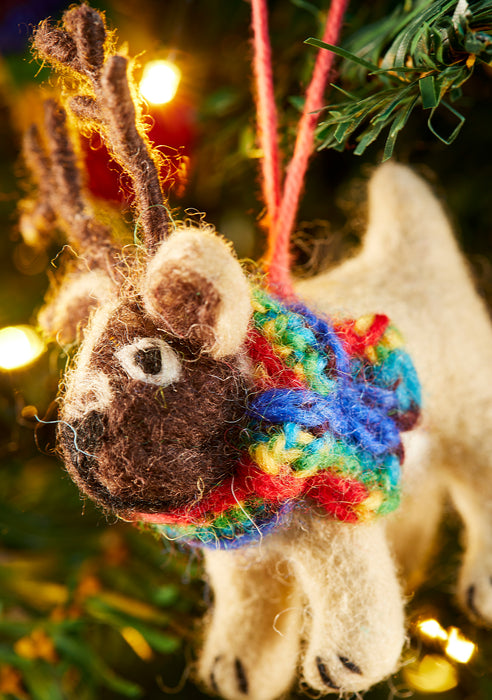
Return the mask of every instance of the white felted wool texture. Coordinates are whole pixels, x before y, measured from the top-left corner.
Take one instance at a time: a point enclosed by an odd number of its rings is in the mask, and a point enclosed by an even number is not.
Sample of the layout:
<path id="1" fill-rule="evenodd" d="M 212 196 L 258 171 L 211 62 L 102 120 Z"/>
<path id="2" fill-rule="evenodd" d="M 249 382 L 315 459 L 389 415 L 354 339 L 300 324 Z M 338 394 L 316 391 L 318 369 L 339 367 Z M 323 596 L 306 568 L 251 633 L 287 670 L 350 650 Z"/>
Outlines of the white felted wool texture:
<path id="1" fill-rule="evenodd" d="M 302 659 L 302 679 L 312 688 L 325 693 L 364 690 L 396 670 L 405 636 L 402 597 L 382 523 L 354 525 L 337 522 L 313 514 L 284 532 L 267 537 L 259 545 L 231 552 L 206 551 L 206 569 L 215 600 L 206 631 L 205 641 L 199 664 L 199 676 L 208 687 L 229 700 L 238 700 L 247 696 L 259 700 L 273 700 L 287 691 L 293 682 L 298 661 Z M 304 641 L 304 655 L 299 653 Z"/>
<path id="2" fill-rule="evenodd" d="M 199 229 L 182 228 L 175 231 L 167 240 L 162 243 L 149 264 L 142 288 L 142 295 L 148 312 L 154 317 L 160 318 L 164 310 L 159 306 L 159 297 L 155 292 L 165 281 L 165 275 L 172 267 L 185 281 L 189 275 L 198 276 L 213 286 L 220 299 L 217 319 L 213 328 L 215 341 L 209 352 L 216 359 L 236 353 L 244 342 L 249 321 L 252 312 L 251 307 L 249 285 L 238 261 L 233 252 L 230 244 L 207 229 Z"/>
<path id="3" fill-rule="evenodd" d="M 336 268 L 297 285 L 297 292 L 313 309 L 352 317 L 377 312 L 386 313 L 401 331 L 422 383 L 423 395 L 422 429 L 426 431 L 429 442 L 429 457 L 425 467 L 440 474 L 446 490 L 454 483 L 453 494 L 461 494 L 457 503 L 467 529 L 474 534 L 467 539 L 474 552 L 465 554 L 465 567 L 460 578 L 459 591 L 462 602 L 475 615 L 492 624 L 492 565 L 490 554 L 492 533 L 492 328 L 488 314 L 471 281 L 465 260 L 459 251 L 443 209 L 427 185 L 409 169 L 389 162 L 377 170 L 370 185 L 368 231 L 359 254 Z M 414 488 L 410 485 L 414 476 L 411 469 L 405 469 L 405 483 L 417 493 L 426 491 L 426 470 L 419 467 Z M 415 517 L 406 522 L 402 513 L 400 533 L 407 523 L 410 531 L 404 538 L 411 540 Z M 429 518 L 432 527 L 436 518 Z"/>
<path id="4" fill-rule="evenodd" d="M 116 299 L 106 303 L 95 311 L 84 331 L 84 339 L 79 351 L 74 360 L 74 364 L 65 374 L 65 391 L 63 397 L 63 413 L 62 418 L 71 420 L 81 418 L 91 410 L 106 410 L 111 404 L 113 398 L 108 377 L 104 372 L 93 370 L 91 362 L 95 345 L 107 328 L 108 322 L 119 305 Z"/>
<path id="5" fill-rule="evenodd" d="M 326 693 L 364 690 L 396 670 L 405 638 L 402 596 L 387 542 L 383 523 L 352 525 L 314 516 L 308 520 L 308 526 L 289 534 L 285 548 L 291 567 L 306 598 L 307 634 L 303 666 L 303 678 L 310 687 Z"/>
<path id="6" fill-rule="evenodd" d="M 428 562 L 436 547 L 436 538 L 446 496 L 446 475 L 433 457 L 427 431 L 421 427 L 402 435 L 405 454 L 403 477 L 405 486 L 401 503 L 398 509 L 387 518 L 387 532 L 399 566 L 399 572 L 402 576 L 406 591 L 410 594 L 425 580 Z"/>
<path id="7" fill-rule="evenodd" d="M 215 602 L 207 625 L 205 641 L 198 667 L 199 677 L 209 689 L 230 700 L 243 700 L 248 697 L 258 700 L 273 700 L 288 690 L 296 675 L 302 622 L 300 593 L 291 577 L 281 552 L 277 552 L 265 542 L 258 546 L 232 551 L 206 551 L 205 561 L 208 579 L 214 593 Z"/>
<path id="8" fill-rule="evenodd" d="M 462 480 L 453 479 L 451 483 L 451 494 L 454 502 L 465 523 L 463 563 L 458 582 L 458 594 L 460 601 L 464 608 L 471 612 L 473 620 L 479 623 L 492 623 L 492 581 L 491 577 L 492 567 L 492 502 L 489 483 L 482 488 L 473 487 L 470 483 L 464 484 Z"/>

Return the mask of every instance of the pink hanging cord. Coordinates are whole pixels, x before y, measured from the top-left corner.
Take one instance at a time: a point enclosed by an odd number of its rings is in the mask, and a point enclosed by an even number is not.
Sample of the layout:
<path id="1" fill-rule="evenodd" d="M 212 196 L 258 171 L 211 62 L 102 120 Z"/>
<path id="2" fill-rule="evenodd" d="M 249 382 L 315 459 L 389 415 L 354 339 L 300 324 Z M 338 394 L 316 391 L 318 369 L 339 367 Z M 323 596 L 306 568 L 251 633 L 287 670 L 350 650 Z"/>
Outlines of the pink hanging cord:
<path id="1" fill-rule="evenodd" d="M 315 128 L 318 121 L 318 112 L 323 106 L 323 96 L 327 80 L 333 65 L 334 54 L 322 48 L 317 56 L 312 78 L 307 90 L 305 104 L 299 127 L 293 156 L 288 167 L 280 204 L 275 210 L 271 210 L 266 195 L 265 197 L 270 216 L 269 229 L 269 243 L 265 260 L 270 285 L 277 291 L 286 296 L 294 296 L 290 274 L 290 263 L 289 244 L 294 225 L 309 158 L 312 152 Z M 273 95 L 271 61 L 266 16 L 266 0 L 252 0 L 253 11 L 263 15 L 262 34 L 257 33 L 257 28 L 253 20 L 255 35 L 255 56 L 261 54 L 268 62 L 268 66 L 264 62 L 255 61 L 255 69 L 257 78 L 258 106 L 264 100 L 268 106 L 267 111 L 274 116 L 276 126 L 276 110 Z M 349 0 L 332 0 L 322 40 L 327 43 L 337 44 Z M 260 134 L 269 136 L 270 144 L 261 144 L 265 154 L 278 152 L 277 132 L 273 133 L 264 122 L 264 114 L 258 109 L 258 116 Z M 271 156 L 263 161 L 263 178 L 267 181 L 266 171 L 270 169 Z M 269 93 L 263 86 L 270 83 Z M 268 67 L 268 77 L 262 75 Z M 268 44 L 268 51 L 264 50 L 264 43 Z M 269 171 L 268 178 L 272 180 L 272 175 Z M 264 193 L 268 186 L 264 183 Z M 275 211 L 275 217 L 270 212 Z M 258 45 L 262 45 L 261 52 Z M 278 167 L 278 154 L 276 162 Z"/>
<path id="2" fill-rule="evenodd" d="M 280 202 L 280 170 L 278 146 L 278 139 L 277 114 L 274 95 L 271 50 L 268 29 L 268 12 L 266 0 L 252 0 L 252 21 L 254 33 L 254 68 L 257 90 L 257 113 L 260 147 L 263 151 L 262 162 L 262 184 L 264 200 L 267 208 L 268 220 L 268 226 L 272 231 Z"/>

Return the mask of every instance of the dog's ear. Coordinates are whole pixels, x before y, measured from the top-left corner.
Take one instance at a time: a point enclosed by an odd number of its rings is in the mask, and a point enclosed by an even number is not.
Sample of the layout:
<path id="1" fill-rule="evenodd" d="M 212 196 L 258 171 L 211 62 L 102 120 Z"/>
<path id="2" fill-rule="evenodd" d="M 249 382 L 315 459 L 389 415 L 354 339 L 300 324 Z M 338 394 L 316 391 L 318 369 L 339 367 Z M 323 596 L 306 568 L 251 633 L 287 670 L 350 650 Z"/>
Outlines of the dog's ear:
<path id="1" fill-rule="evenodd" d="M 117 286 L 103 270 L 84 271 L 77 270 L 66 274 L 58 287 L 53 285 L 45 305 L 41 309 L 38 315 L 38 323 L 42 331 L 49 339 L 56 340 L 62 345 L 68 345 L 80 339 L 80 334 L 88 322 L 91 312 L 105 302 L 117 295 Z"/>
<path id="2" fill-rule="evenodd" d="M 220 358 L 236 353 L 244 342 L 251 314 L 250 290 L 248 282 L 229 244 L 212 232 L 184 228 L 178 230 L 162 243 L 150 261 L 142 285 L 141 291 L 147 312 L 165 329 L 179 337 L 185 338 L 213 357 Z"/>

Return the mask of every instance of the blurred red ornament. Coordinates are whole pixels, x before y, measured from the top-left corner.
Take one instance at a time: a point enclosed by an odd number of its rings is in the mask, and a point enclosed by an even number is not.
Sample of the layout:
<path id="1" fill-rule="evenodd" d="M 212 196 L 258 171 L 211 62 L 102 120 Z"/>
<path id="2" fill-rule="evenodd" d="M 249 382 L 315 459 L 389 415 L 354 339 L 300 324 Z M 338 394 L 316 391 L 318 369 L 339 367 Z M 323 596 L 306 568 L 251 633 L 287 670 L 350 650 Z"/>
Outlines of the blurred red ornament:
<path id="1" fill-rule="evenodd" d="M 182 98 L 177 98 L 165 105 L 149 105 L 143 121 L 149 125 L 147 132 L 150 141 L 159 151 L 164 158 L 159 172 L 167 195 L 172 191 L 175 196 L 181 196 L 187 183 L 191 155 L 196 135 L 195 112 L 193 106 Z M 131 202 L 131 185 L 119 166 L 110 156 L 98 133 L 94 132 L 90 137 L 83 137 L 81 142 L 88 179 L 87 184 L 90 191 L 94 196 L 113 203 Z"/>

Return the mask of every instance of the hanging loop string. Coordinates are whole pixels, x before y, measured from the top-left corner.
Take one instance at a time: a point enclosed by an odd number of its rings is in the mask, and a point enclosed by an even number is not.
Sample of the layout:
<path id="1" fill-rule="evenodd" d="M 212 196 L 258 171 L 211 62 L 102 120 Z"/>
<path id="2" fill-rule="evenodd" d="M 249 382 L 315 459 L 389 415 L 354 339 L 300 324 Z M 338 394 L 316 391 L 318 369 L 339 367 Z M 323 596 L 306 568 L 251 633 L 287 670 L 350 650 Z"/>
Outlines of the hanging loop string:
<path id="1" fill-rule="evenodd" d="M 280 169 L 278 145 L 278 123 L 276 106 L 274 96 L 272 62 L 268 28 L 268 12 L 266 0 L 252 0 L 252 22 L 254 34 L 254 70 L 256 82 L 257 116 L 260 148 L 263 152 L 262 161 L 262 184 L 264 201 L 267 208 L 268 226 L 271 231 L 276 220 L 281 197 L 280 188 Z"/>
<path id="2" fill-rule="evenodd" d="M 320 50 L 317 56 L 312 78 L 307 90 L 304 109 L 301 117 L 293 156 L 288 167 L 279 206 L 271 209 L 266 192 L 273 177 L 271 169 L 271 153 L 278 153 L 278 140 L 276 126 L 276 110 L 273 95 L 271 57 L 266 16 L 266 0 L 252 0 L 255 55 L 255 71 L 257 82 L 258 104 L 258 120 L 261 143 L 264 153 L 264 158 L 262 162 L 265 199 L 269 213 L 269 228 L 268 245 L 265 262 L 270 286 L 276 291 L 287 297 L 294 296 L 290 274 L 290 261 L 289 246 L 309 158 L 312 152 L 315 128 L 318 121 L 318 113 L 323 106 L 323 96 L 327 80 L 333 65 L 334 54 L 324 49 Z M 343 19 L 349 0 L 332 0 L 326 22 L 323 38 L 324 42 L 334 44 L 338 42 Z M 268 104 L 268 113 L 273 115 L 274 119 L 267 128 L 266 118 L 261 107 L 262 103 Z M 255 22 L 255 14 L 262 17 L 261 21 Z M 272 123 L 275 124 L 275 132 L 272 131 Z M 261 55 L 263 60 L 256 60 Z"/>

